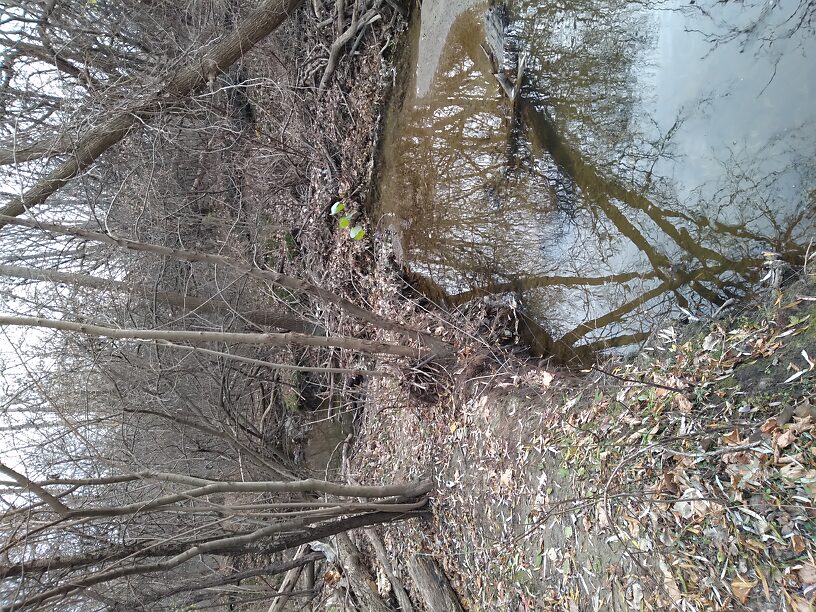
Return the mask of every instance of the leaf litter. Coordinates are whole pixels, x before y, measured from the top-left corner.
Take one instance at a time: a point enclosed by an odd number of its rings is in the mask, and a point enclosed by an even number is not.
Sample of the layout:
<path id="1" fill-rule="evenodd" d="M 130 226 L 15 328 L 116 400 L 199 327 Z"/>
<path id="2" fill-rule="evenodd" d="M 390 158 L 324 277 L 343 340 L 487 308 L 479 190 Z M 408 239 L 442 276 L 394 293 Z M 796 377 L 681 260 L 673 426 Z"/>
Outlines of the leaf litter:
<path id="1" fill-rule="evenodd" d="M 418 402 L 394 381 L 376 381 L 373 402 L 379 409 L 365 412 L 353 467 L 368 479 L 426 475 L 430 466 L 437 485 L 431 522 L 396 524 L 386 536 L 397 557 L 419 551 L 432 555 L 451 578 L 466 610 L 566 610 L 651 609 L 706 610 L 811 610 L 816 600 L 816 505 L 816 401 L 813 397 L 813 303 L 798 297 L 747 317 L 697 323 L 694 328 L 660 330 L 635 362 L 586 373 L 585 378 L 493 353 L 476 374 L 465 365 L 486 349 L 464 339 L 476 336 L 460 321 L 458 370 L 446 372 L 445 390 L 433 404 Z M 479 319 L 470 312 L 463 319 L 476 326 Z"/>

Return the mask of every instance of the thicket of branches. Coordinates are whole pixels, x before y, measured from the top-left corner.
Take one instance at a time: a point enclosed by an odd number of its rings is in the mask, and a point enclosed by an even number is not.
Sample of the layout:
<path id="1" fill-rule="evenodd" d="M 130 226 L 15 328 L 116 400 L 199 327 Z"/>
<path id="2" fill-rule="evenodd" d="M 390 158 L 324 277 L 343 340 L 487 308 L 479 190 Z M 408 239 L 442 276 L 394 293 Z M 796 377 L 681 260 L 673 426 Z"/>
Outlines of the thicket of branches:
<path id="1" fill-rule="evenodd" d="M 4 390 L 3 453 L 0 457 L 0 608 L 5 609 L 157 609 L 204 603 L 242 607 L 268 599 L 281 587 L 280 575 L 323 558 L 303 545 L 347 530 L 416 516 L 425 504 L 428 482 L 371 487 L 312 480 L 292 458 L 299 425 L 284 396 L 301 395 L 308 380 L 318 389 L 341 389 L 362 376 L 392 375 L 373 368 L 375 354 L 418 359 L 445 348 L 427 336 L 377 314 L 322 286 L 320 278 L 291 272 L 310 176 L 326 159 L 308 138 L 309 107 L 326 87 L 339 60 L 380 18 L 393 19 L 396 7 L 378 2 L 314 3 L 298 14 L 298 0 L 155 2 L 117 1 L 68 2 L 6 2 L 0 14 L 0 189 L 4 203 L 0 212 L 0 287 Z M 343 39 L 327 46 L 316 72 L 299 56 L 301 31 L 328 17 Z M 354 338 L 337 333 L 332 323 L 339 315 L 360 321 Z M 298 548 L 297 560 L 281 553 Z"/>

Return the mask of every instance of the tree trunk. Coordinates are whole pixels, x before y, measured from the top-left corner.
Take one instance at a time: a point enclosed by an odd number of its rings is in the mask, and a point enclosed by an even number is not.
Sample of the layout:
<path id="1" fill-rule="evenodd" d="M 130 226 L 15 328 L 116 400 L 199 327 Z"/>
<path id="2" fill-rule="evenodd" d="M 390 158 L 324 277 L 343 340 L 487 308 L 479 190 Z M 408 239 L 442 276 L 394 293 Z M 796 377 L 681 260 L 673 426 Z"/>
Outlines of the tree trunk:
<path id="1" fill-rule="evenodd" d="M 375 551 L 378 561 L 392 586 L 399 607 L 402 612 L 413 612 L 414 608 L 402 583 L 397 576 L 389 559 L 387 552 L 383 543 L 373 528 L 363 530 L 365 534 Z"/>
<path id="2" fill-rule="evenodd" d="M 70 156 L 46 176 L 17 198 L 12 199 L 0 211 L 2 215 L 17 216 L 42 202 L 95 162 L 100 155 L 123 139 L 134 127 L 150 122 L 164 106 L 174 103 L 180 98 L 188 95 L 223 72 L 274 30 L 297 8 L 302 0 L 262 0 L 258 7 L 239 23 L 237 28 L 213 44 L 170 78 L 156 91 L 146 93 L 145 97 L 107 119 L 101 120 L 91 128 L 67 151 Z M 6 224 L 0 220 L 0 228 Z"/>
<path id="3" fill-rule="evenodd" d="M 259 326 L 272 326 L 304 334 L 326 336 L 326 331 L 319 324 L 311 323 L 298 317 L 282 315 L 264 310 L 242 311 L 235 310 L 229 305 L 218 299 L 209 299 L 172 292 L 154 291 L 152 287 L 139 283 L 130 283 L 80 274 L 62 272 L 29 267 L 5 265 L 0 264 L 0 275 L 28 280 L 60 283 L 127 294 L 138 294 L 165 304 L 182 309 L 187 313 L 198 311 L 220 313 L 235 312 L 236 316 Z"/>
<path id="4" fill-rule="evenodd" d="M 376 585 L 372 580 L 367 570 L 362 563 L 359 550 L 346 533 L 342 533 L 337 536 L 338 559 L 342 566 L 350 588 L 357 600 L 360 609 L 373 612 L 389 612 L 389 608 L 382 599 L 376 589 Z"/>
<path id="5" fill-rule="evenodd" d="M 430 556 L 423 554 L 417 554 L 408 562 L 408 570 L 415 586 L 424 601 L 429 612 L 461 612 L 462 608 L 456 595 L 450 585 L 446 576 Z"/>
<path id="6" fill-rule="evenodd" d="M 370 323 L 381 329 L 395 332 L 414 339 L 431 348 L 437 355 L 451 354 L 452 347 L 427 333 L 412 329 L 364 308 L 360 307 L 328 290 L 303 280 L 270 270 L 264 270 L 252 265 L 236 261 L 224 256 L 173 248 L 134 241 L 84 229 L 22 219 L 0 214 L 0 228 L 4 224 L 20 226 L 102 243 L 134 252 L 146 252 L 192 263 L 204 263 L 216 266 L 220 265 L 232 268 L 239 272 L 260 280 L 278 285 L 297 293 L 304 293 L 312 296 L 322 303 L 327 303 L 336 305 L 349 315 Z"/>
<path id="7" fill-rule="evenodd" d="M 286 604 L 299 579 L 303 569 L 304 564 L 302 563 L 288 571 L 278 591 L 277 597 L 268 610 L 268 612 L 283 612 Z M 306 553 L 308 549 L 308 545 L 304 544 L 299 547 L 294 554 L 293 561 L 301 559 Z"/>
<path id="8" fill-rule="evenodd" d="M 195 343 L 220 342 L 272 346 L 285 346 L 294 345 L 343 348 L 368 353 L 420 358 L 423 354 L 421 349 L 383 342 L 377 342 L 345 337 L 333 337 L 329 338 L 288 332 L 284 333 L 250 333 L 123 329 L 51 319 L 18 316 L 0 315 L 0 325 L 7 325 L 45 328 L 80 333 L 92 336 L 131 340 L 141 340 Z"/>
<path id="9" fill-rule="evenodd" d="M 244 552 L 251 552 L 259 554 L 272 554 L 356 528 L 413 518 L 421 515 L 421 511 L 407 513 L 378 512 L 352 516 L 313 527 L 305 533 L 296 532 L 292 535 L 282 537 L 270 545 L 262 546 L 258 543 L 268 539 L 267 529 L 260 529 L 254 532 L 233 537 L 222 538 L 196 545 L 166 560 L 114 568 L 93 573 L 84 577 L 77 577 L 69 582 L 33 595 L 22 601 L 13 602 L 9 607 L 10 611 L 30 607 L 35 607 L 49 600 L 69 594 L 102 583 L 129 576 L 142 575 L 159 572 L 166 572 L 202 554 L 236 554 Z"/>
<path id="10" fill-rule="evenodd" d="M 211 589 L 232 584 L 236 584 L 245 579 L 262 576 L 274 576 L 301 566 L 312 564 L 317 561 L 325 558 L 322 552 L 313 552 L 289 561 L 284 561 L 266 566 L 222 576 L 216 575 L 204 580 L 183 584 L 167 590 L 153 594 L 141 600 L 141 604 L 154 603 L 180 593 Z M 124 611 L 130 608 L 120 605 L 114 609 Z"/>

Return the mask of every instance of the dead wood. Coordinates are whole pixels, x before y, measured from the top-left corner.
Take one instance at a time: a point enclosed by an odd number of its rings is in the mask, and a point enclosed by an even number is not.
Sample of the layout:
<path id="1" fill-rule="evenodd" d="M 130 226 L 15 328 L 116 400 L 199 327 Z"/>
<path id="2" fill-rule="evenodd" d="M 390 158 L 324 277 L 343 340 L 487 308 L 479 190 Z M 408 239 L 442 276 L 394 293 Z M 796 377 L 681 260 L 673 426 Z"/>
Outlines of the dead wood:
<path id="1" fill-rule="evenodd" d="M 330 50 L 328 62 L 326 66 L 318 88 L 320 93 L 324 92 L 337 66 L 337 64 L 346 46 L 357 34 L 380 18 L 379 7 L 382 4 L 378 0 L 373 7 L 364 13 L 361 17 L 357 18 L 356 12 L 351 24 L 333 43 Z M 340 17 L 338 17 L 338 23 L 340 23 Z"/>
<path id="2" fill-rule="evenodd" d="M 292 592 L 299 579 L 303 569 L 303 565 L 298 565 L 287 572 L 279 589 L 275 600 L 269 608 L 267 612 L 282 612 L 291 595 Z M 304 556 L 309 548 L 306 544 L 299 546 L 294 555 L 293 562 Z"/>
<path id="3" fill-rule="evenodd" d="M 408 562 L 408 570 L 415 587 L 425 604 L 426 609 L 432 612 L 461 612 L 462 608 L 456 595 L 450 585 L 446 576 L 431 557 L 425 554 L 417 554 Z"/>
<path id="4" fill-rule="evenodd" d="M 377 559 L 381 566 L 392 587 L 400 609 L 404 612 L 413 612 L 413 605 L 402 583 L 396 575 L 387 554 L 385 547 L 381 539 L 373 529 L 370 528 L 363 531 L 374 549 Z"/>
<path id="5" fill-rule="evenodd" d="M 372 612 L 389 612 L 390 608 L 382 599 L 377 592 L 375 584 L 368 572 L 362 563 L 359 549 L 351 540 L 346 533 L 341 533 L 336 537 L 338 553 L 338 559 L 342 567 L 350 588 L 357 600 L 360 609 Z"/>
<path id="6" fill-rule="evenodd" d="M 410 12 L 410 0 L 386 0 L 387 5 L 388 4 L 401 15 L 404 19 L 408 19 Z"/>
<path id="7" fill-rule="evenodd" d="M 280 25 L 297 8 L 301 0 L 265 0 L 241 22 L 235 30 L 210 46 L 203 54 L 195 56 L 190 63 L 171 76 L 154 92 L 148 92 L 143 99 L 126 106 L 111 117 L 100 117 L 97 123 L 78 139 L 70 152 L 70 156 L 20 196 L 9 201 L 0 211 L 3 215 L 16 216 L 43 202 L 81 172 L 89 167 L 106 151 L 119 142 L 133 129 L 139 125 L 152 121 L 161 109 L 196 90 L 222 73 Z M 35 150 L 41 150 L 42 146 L 35 146 Z M 0 221 L 0 228 L 6 224 Z M 62 142 L 57 137 L 54 142 Z"/>

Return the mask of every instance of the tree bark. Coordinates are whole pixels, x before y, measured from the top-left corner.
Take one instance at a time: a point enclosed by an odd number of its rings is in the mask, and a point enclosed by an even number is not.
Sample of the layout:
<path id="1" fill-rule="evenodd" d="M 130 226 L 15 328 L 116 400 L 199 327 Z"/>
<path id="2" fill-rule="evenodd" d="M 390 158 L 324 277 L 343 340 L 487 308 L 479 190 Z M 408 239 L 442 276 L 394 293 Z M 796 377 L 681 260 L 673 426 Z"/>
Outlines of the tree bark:
<path id="1" fill-rule="evenodd" d="M 71 519 L 97 517 L 108 517 L 133 515 L 161 508 L 165 509 L 180 502 L 188 502 L 196 498 L 223 493 L 304 493 L 332 495 L 342 497 L 386 498 L 397 496 L 408 498 L 418 498 L 428 493 L 432 486 L 430 480 L 378 486 L 349 485 L 314 479 L 286 481 L 252 481 L 246 482 L 209 480 L 162 472 L 148 472 L 124 475 L 115 482 L 146 480 L 183 484 L 194 487 L 179 493 L 164 495 L 153 499 L 115 506 L 103 506 L 72 509 L 55 498 L 41 486 L 0 463 L 0 472 L 10 476 L 19 487 L 30 490 L 51 507 L 62 517 Z M 394 511 L 403 512 L 406 508 L 398 505 Z M 111 484 L 113 480 L 103 479 L 103 484 Z M 90 481 L 84 486 L 93 486 L 94 482 Z M 343 506 L 339 501 L 336 506 Z"/>
<path id="2" fill-rule="evenodd" d="M 17 164 L 67 153 L 72 148 L 73 144 L 67 134 L 58 134 L 38 141 L 25 143 L 15 142 L 7 142 L 0 144 L 0 166 L 5 165 Z"/>
<path id="3" fill-rule="evenodd" d="M 301 366 L 279 363 L 274 363 L 218 351 L 185 345 L 179 345 L 168 342 L 156 342 L 162 346 L 195 352 L 225 359 L 272 369 L 276 369 L 305 372 L 347 374 L 353 376 L 396 377 L 393 373 L 382 371 L 346 368 L 311 366 Z"/>
<path id="4" fill-rule="evenodd" d="M 222 538 L 193 546 L 185 551 L 166 560 L 121 567 L 97 572 L 71 581 L 28 597 L 23 600 L 10 603 L 7 607 L 9 611 L 38 606 L 46 601 L 106 582 L 129 576 L 168 571 L 199 555 L 250 552 L 261 554 L 272 554 L 356 528 L 411 518 L 421 515 L 421 510 L 414 513 L 393 513 L 381 512 L 358 515 L 326 523 L 303 532 L 279 538 L 274 544 L 259 547 L 258 543 L 268 537 L 270 528 L 263 528 L 251 533 L 233 537 Z M 278 524 L 274 526 L 276 533 L 282 528 L 292 530 L 299 526 L 293 520 L 291 525 Z"/>
<path id="5" fill-rule="evenodd" d="M 402 612 L 413 612 L 414 609 L 411 601 L 402 583 L 397 576 L 389 559 L 387 552 L 383 543 L 373 528 L 364 529 L 365 534 L 375 551 L 376 557 L 393 588 L 399 607 Z"/>
<path id="6" fill-rule="evenodd" d="M 357 599 L 360 609 L 372 612 L 389 612 L 390 608 L 385 603 L 379 595 L 367 570 L 361 562 L 359 550 L 345 532 L 337 535 L 338 558 L 343 568 L 344 573 L 348 581 L 349 587 Z"/>
<path id="7" fill-rule="evenodd" d="M 187 313 L 192 313 L 197 311 L 219 313 L 235 312 L 236 316 L 259 326 L 270 326 L 305 334 L 325 336 L 326 332 L 319 324 L 311 323 L 298 317 L 282 315 L 264 310 L 238 311 L 221 300 L 214 298 L 205 299 L 200 297 L 164 291 L 156 291 L 150 286 L 139 283 L 130 283 L 86 275 L 29 267 L 6 265 L 0 264 L 0 275 L 27 280 L 60 283 L 127 294 L 138 294 L 168 305 L 182 309 Z"/>
<path id="8" fill-rule="evenodd" d="M 141 600 L 140 604 L 153 603 L 180 593 L 204 590 L 237 583 L 246 579 L 262 576 L 272 576 L 287 572 L 294 568 L 301 567 L 325 558 L 322 552 L 313 552 L 289 561 L 285 561 L 262 567 L 235 573 L 224 576 L 214 576 L 207 579 L 181 585 L 161 592 L 155 593 Z M 124 611 L 128 609 L 121 605 L 115 609 Z"/>
<path id="9" fill-rule="evenodd" d="M 267 612 L 283 612 L 285 606 L 302 572 L 304 564 L 301 563 L 289 570 L 286 575 L 278 591 L 276 599 L 269 608 Z M 294 554 L 293 561 L 301 559 L 306 553 L 308 545 L 304 544 L 299 547 Z"/>
<path id="10" fill-rule="evenodd" d="M 9 477 L 21 488 L 32 492 L 62 517 L 67 517 L 71 510 L 43 488 L 23 475 L 1 463 L 0 464 L 0 474 L 4 474 Z"/>
<path id="11" fill-rule="evenodd" d="M 450 586 L 447 578 L 432 558 L 424 554 L 417 554 L 408 562 L 408 571 L 417 590 L 426 604 L 426 609 L 430 612 L 461 612 L 462 608 L 454 591 Z"/>

